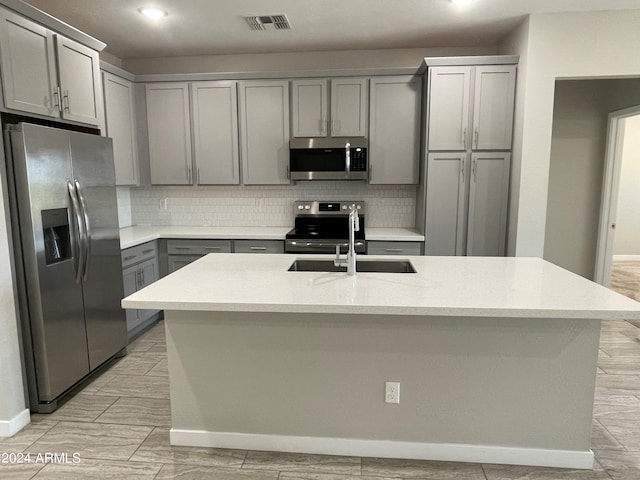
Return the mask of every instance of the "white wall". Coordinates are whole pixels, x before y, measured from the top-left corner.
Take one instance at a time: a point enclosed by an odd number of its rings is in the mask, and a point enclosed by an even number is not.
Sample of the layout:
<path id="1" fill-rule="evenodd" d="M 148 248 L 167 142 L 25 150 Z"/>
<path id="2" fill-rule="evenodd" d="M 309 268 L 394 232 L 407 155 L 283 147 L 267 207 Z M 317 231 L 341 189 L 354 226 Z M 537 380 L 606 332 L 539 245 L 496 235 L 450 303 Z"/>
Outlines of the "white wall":
<path id="1" fill-rule="evenodd" d="M 507 245 L 507 255 L 514 257 L 515 253 L 518 219 L 518 200 L 520 192 L 522 147 L 523 136 L 524 106 L 526 87 L 528 56 L 529 30 L 529 19 L 527 18 L 509 35 L 503 41 L 498 50 L 499 54 L 512 54 L 519 55 L 519 61 L 517 69 L 516 94 L 515 103 L 512 155 L 510 172 L 511 178 L 510 182 Z"/>
<path id="2" fill-rule="evenodd" d="M 9 436 L 29 421 L 29 415 L 25 408 L 25 402 L 17 325 L 17 318 L 15 306 L 13 270 L 10 246 L 10 233 L 8 227 L 6 196 L 6 185 L 3 180 L 0 184 L 0 212 L 4 213 L 0 217 L 0 388 L 0 437 Z"/>
<path id="3" fill-rule="evenodd" d="M 517 208 L 514 243 L 512 253 L 521 256 L 543 256 L 544 248 L 551 147 L 554 92 L 554 85 L 557 78 L 609 77 L 618 76 L 640 76 L 640 11 L 605 11 L 584 13 L 538 14 L 530 16 L 528 44 L 526 48 L 525 90 L 518 93 L 525 96 L 519 102 L 517 115 L 521 115 L 522 140 L 516 140 L 521 146 L 521 152 L 514 152 L 514 162 L 520 165 L 519 197 L 515 198 L 513 208 Z M 506 51 L 506 44 L 501 53 L 520 53 L 516 51 Z"/>
<path id="4" fill-rule="evenodd" d="M 548 193 L 544 254 L 545 259 L 587 278 L 593 279 L 599 222 L 607 127 L 608 95 L 611 80 L 578 80 L 574 81 L 560 81 L 556 83 Z"/>
<path id="5" fill-rule="evenodd" d="M 249 72 L 274 72 L 302 70 L 380 68 L 418 67 L 425 56 L 491 55 L 496 53 L 495 47 L 480 47 L 432 48 L 419 48 L 372 50 L 328 51 L 258 54 L 221 55 L 176 57 L 122 60 L 122 68 L 135 74 Z"/>
<path id="6" fill-rule="evenodd" d="M 640 115 L 625 119 L 624 134 L 624 141 L 622 153 L 622 164 L 619 190 L 617 216 L 613 250 L 614 255 L 640 255 Z"/>

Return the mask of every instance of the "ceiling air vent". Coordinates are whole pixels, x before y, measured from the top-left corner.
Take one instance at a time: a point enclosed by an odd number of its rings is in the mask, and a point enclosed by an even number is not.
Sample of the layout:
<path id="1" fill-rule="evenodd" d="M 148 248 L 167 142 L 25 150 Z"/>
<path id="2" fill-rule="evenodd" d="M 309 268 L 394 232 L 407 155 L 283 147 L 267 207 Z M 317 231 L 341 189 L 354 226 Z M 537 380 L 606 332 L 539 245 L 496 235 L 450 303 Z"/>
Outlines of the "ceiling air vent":
<path id="1" fill-rule="evenodd" d="M 271 15 L 251 16 L 243 17 L 246 21 L 252 30 L 287 30 L 291 29 L 291 25 L 286 15 L 287 14 L 275 14 Z"/>

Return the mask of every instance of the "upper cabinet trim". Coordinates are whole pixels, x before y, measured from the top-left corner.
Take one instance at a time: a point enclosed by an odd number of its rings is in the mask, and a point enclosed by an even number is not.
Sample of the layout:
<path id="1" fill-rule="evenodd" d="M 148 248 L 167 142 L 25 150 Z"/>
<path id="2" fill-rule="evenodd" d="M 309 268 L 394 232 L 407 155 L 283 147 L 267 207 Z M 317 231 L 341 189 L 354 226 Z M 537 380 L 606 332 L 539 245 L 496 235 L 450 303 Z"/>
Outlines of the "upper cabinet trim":
<path id="1" fill-rule="evenodd" d="M 82 32 L 76 28 L 67 24 L 44 12 L 34 7 L 19 0 L 0 0 L 0 4 L 9 9 L 32 20 L 37 22 L 50 29 L 82 44 L 99 52 L 105 49 L 106 44 Z"/>
<path id="2" fill-rule="evenodd" d="M 519 64 L 519 55 L 496 55 L 494 56 L 471 56 L 449 57 L 425 57 L 418 70 L 418 74 L 424 74 L 429 67 L 438 66 L 468 66 L 491 65 L 504 65 Z"/>

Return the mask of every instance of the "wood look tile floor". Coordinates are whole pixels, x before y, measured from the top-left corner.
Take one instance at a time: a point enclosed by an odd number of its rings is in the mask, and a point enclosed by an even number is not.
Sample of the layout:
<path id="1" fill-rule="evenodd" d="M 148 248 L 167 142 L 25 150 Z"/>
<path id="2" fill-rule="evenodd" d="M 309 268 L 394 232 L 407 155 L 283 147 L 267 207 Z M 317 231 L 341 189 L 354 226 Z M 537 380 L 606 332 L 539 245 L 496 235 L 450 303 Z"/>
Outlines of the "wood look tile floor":
<path id="1" fill-rule="evenodd" d="M 499 465 L 275 453 L 207 448 L 174 447 L 169 444 L 170 410 L 164 326 L 161 322 L 134 341 L 127 355 L 89 384 L 52 415 L 32 415 L 32 423 L 12 438 L 0 439 L 0 452 L 31 452 L 32 456 L 39 452 L 80 453 L 81 462 L 77 464 L 0 465 L 0 480 L 45 479 L 139 479 L 157 480 L 178 479 L 251 480 L 559 480 L 640 480 L 640 341 L 636 339 L 637 328 L 626 321 L 603 322 L 599 358 L 592 438 L 592 448 L 596 456 L 594 470 L 575 470 Z M 627 293 L 635 294 L 626 283 Z"/>

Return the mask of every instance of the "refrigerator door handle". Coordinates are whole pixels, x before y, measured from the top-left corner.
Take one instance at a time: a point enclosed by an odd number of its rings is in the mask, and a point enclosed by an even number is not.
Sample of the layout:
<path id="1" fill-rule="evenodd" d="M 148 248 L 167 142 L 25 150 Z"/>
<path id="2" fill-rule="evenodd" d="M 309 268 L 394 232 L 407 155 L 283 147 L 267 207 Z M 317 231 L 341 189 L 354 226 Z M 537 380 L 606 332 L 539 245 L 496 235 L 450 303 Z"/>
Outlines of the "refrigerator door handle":
<path id="1" fill-rule="evenodd" d="M 83 235 L 83 220 L 80 211 L 80 205 L 78 199 L 75 184 L 68 180 L 67 187 L 72 204 L 72 208 L 75 219 L 76 233 L 75 231 L 72 237 L 75 241 L 71 242 L 76 246 L 73 256 L 77 258 L 77 262 L 74 262 L 76 273 L 76 283 L 79 284 L 82 279 L 82 273 L 84 269 Z"/>
<path id="2" fill-rule="evenodd" d="M 78 180 L 75 180 L 75 186 L 82 214 L 84 226 L 84 232 L 83 236 L 84 244 L 84 267 L 82 273 L 83 280 L 86 280 L 88 272 L 90 254 L 91 244 L 91 232 L 89 219 L 83 194 Z"/>

